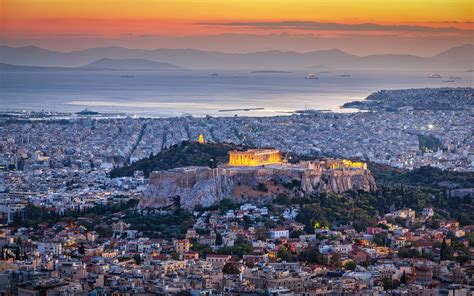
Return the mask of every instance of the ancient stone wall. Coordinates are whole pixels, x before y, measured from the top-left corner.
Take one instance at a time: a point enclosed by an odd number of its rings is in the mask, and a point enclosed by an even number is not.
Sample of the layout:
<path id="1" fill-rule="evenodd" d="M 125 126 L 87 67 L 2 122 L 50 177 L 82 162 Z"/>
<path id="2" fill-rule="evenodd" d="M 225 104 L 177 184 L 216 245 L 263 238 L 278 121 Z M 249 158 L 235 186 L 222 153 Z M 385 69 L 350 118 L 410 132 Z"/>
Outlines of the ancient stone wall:
<path id="1" fill-rule="evenodd" d="M 149 183 L 138 206 L 145 208 L 166 208 L 178 200 L 183 208 L 191 209 L 198 205 L 209 206 L 225 198 L 236 199 L 241 199 L 244 192 L 250 200 L 258 201 L 274 197 L 285 187 L 268 186 L 268 191 L 261 192 L 256 189 L 259 183 L 270 185 L 277 183 L 287 183 L 297 179 L 301 184 L 299 190 L 305 193 L 317 192 L 342 193 L 352 189 L 357 190 L 372 191 L 376 189 L 375 181 L 369 170 L 364 167 L 344 166 L 332 169 L 327 167 L 339 166 L 333 161 L 330 162 L 302 162 L 298 165 L 284 164 L 272 166 L 248 167 L 228 167 L 224 166 L 213 169 L 205 167 L 182 168 L 169 171 L 151 173 Z M 235 193 L 239 191 L 239 196 Z"/>

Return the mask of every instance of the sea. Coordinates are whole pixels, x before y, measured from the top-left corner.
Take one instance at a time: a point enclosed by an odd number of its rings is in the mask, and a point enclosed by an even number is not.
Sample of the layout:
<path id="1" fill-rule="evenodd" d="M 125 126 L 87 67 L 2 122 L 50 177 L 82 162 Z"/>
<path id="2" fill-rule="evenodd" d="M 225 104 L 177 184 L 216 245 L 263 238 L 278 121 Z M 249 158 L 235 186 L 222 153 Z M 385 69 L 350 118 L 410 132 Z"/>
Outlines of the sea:
<path id="1" fill-rule="evenodd" d="M 449 87 L 474 86 L 474 72 L 457 72 L 441 73 L 442 79 L 428 78 L 431 73 L 423 72 L 357 71 L 348 73 L 332 72 L 317 72 L 318 79 L 305 79 L 308 71 L 293 71 L 286 73 L 241 71 L 205 70 L 186 70 L 184 71 L 22 71 L 0 72 L 0 111 L 36 111 L 77 112 L 87 108 L 93 111 L 109 113 L 123 113 L 130 116 L 148 117 L 203 116 L 270 116 L 291 114 L 297 110 L 311 109 L 328 110 L 335 112 L 352 112 L 356 110 L 340 108 L 344 103 L 363 99 L 373 92 L 384 89 L 398 89 L 432 87 Z M 450 77 L 462 77 L 452 82 L 446 82 Z M 344 77 L 340 75 L 349 73 L 350 77 Z"/>

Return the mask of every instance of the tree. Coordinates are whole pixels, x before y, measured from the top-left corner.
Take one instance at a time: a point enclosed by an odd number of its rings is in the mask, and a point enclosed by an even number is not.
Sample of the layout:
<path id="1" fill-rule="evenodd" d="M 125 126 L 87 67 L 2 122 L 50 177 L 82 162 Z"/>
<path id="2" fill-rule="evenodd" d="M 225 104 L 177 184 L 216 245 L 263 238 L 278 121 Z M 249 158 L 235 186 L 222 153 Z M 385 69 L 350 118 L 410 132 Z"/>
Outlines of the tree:
<path id="1" fill-rule="evenodd" d="M 276 198 L 274 202 L 280 205 L 290 206 L 291 204 L 291 200 L 289 196 L 287 194 L 283 193 L 279 193 Z"/>
<path id="2" fill-rule="evenodd" d="M 381 232 L 374 235 L 374 237 L 373 242 L 378 246 L 386 246 L 387 237 L 385 233 Z"/>
<path id="3" fill-rule="evenodd" d="M 283 261 L 291 261 L 292 257 L 290 253 L 285 246 L 280 246 L 277 253 L 277 257 L 281 259 Z"/>
<path id="4" fill-rule="evenodd" d="M 216 234 L 216 240 L 215 244 L 218 245 L 222 245 L 223 241 L 222 239 L 222 235 L 218 232 Z"/>
<path id="5" fill-rule="evenodd" d="M 267 239 L 268 235 L 268 233 L 267 228 L 263 227 L 261 227 L 256 229 L 256 233 L 257 239 L 258 239 L 263 241 Z M 269 221 L 271 221 L 270 219 Z"/>
<path id="6" fill-rule="evenodd" d="M 141 265 L 142 260 L 140 254 L 134 254 L 132 257 L 136 265 Z"/>
<path id="7" fill-rule="evenodd" d="M 266 184 L 264 183 L 258 183 L 257 188 L 258 191 L 264 192 L 268 192 L 268 188 Z"/>
<path id="8" fill-rule="evenodd" d="M 453 248 L 446 243 L 445 239 L 443 239 L 443 240 L 440 251 L 440 257 L 441 261 L 448 260 L 452 260 L 454 256 L 454 252 Z"/>
<path id="9" fill-rule="evenodd" d="M 227 262 L 224 266 L 222 271 L 223 271 L 224 274 L 238 274 L 240 273 L 240 269 L 238 268 L 236 264 L 231 263 Z"/>
<path id="10" fill-rule="evenodd" d="M 248 228 L 249 227 L 254 223 L 252 222 L 254 222 L 250 216 L 246 215 L 244 215 L 243 218 L 244 225 Z"/>
<path id="11" fill-rule="evenodd" d="M 302 230 L 293 230 L 295 231 L 291 231 L 290 234 L 290 238 L 298 238 L 302 235 L 303 235 L 307 234 Z"/>
<path id="12" fill-rule="evenodd" d="M 398 256 L 402 258 L 416 258 L 420 257 L 420 255 L 417 249 L 413 248 L 401 247 L 398 251 Z"/>
<path id="13" fill-rule="evenodd" d="M 351 260 L 351 261 L 346 262 L 345 267 L 348 270 L 353 270 L 351 271 L 355 270 L 355 269 L 357 266 L 356 262 L 355 262 Z"/>
<path id="14" fill-rule="evenodd" d="M 96 232 L 102 237 L 111 237 L 113 233 L 113 231 L 110 227 L 106 227 L 100 226 L 96 228 Z"/>
<path id="15" fill-rule="evenodd" d="M 383 283 L 384 290 L 392 290 L 393 288 L 393 282 L 391 278 L 384 278 Z"/>
<path id="16" fill-rule="evenodd" d="M 336 267 L 340 267 L 340 257 L 339 253 L 336 253 L 332 254 L 332 255 L 330 259 L 330 265 Z"/>
<path id="17" fill-rule="evenodd" d="M 207 255 L 213 252 L 212 248 L 207 244 L 199 244 L 198 242 L 194 242 L 191 247 L 191 250 L 194 251 L 199 252 L 199 256 L 202 258 L 206 257 Z"/>
<path id="18" fill-rule="evenodd" d="M 78 248 L 78 253 L 82 255 L 86 254 L 85 253 L 85 248 L 84 243 L 81 243 Z"/>
<path id="19" fill-rule="evenodd" d="M 320 250 L 316 247 L 309 247 L 302 251 L 299 255 L 299 261 L 303 261 L 314 264 L 315 263 L 320 264 L 323 262 L 323 258 L 319 251 Z"/>
<path id="20" fill-rule="evenodd" d="M 407 283 L 407 278 L 405 270 L 404 270 L 402 275 L 400 279 L 400 283 L 406 285 Z"/>

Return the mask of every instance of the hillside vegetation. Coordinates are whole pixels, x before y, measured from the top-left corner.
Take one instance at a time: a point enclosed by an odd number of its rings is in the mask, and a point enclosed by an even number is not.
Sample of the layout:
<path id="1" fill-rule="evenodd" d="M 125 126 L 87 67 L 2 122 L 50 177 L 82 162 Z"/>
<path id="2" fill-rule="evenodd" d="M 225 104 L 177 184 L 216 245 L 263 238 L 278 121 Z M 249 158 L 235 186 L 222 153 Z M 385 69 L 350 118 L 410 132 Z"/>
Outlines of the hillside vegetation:
<path id="1" fill-rule="evenodd" d="M 147 158 L 137 161 L 123 167 L 113 169 L 110 173 L 111 178 L 117 177 L 132 176 L 134 171 L 143 171 L 146 177 L 153 171 L 166 170 L 179 167 L 192 166 L 210 166 L 225 163 L 228 161 L 228 153 L 232 150 L 247 150 L 249 147 L 225 143 L 210 143 L 202 144 L 190 141 L 183 141 L 182 143 L 174 145 L 167 149 L 155 155 L 151 155 Z"/>
<path id="2" fill-rule="evenodd" d="M 377 218 L 391 211 L 408 207 L 420 212 L 426 207 L 433 207 L 436 213 L 431 226 L 435 228 L 437 221 L 444 219 L 456 219 L 463 225 L 474 224 L 474 206 L 472 196 L 453 197 L 448 194 L 449 188 L 472 188 L 474 184 L 474 173 L 443 171 L 437 168 L 425 167 L 407 171 L 376 163 L 369 163 L 369 168 L 377 181 L 377 192 L 350 191 L 343 194 L 309 193 L 304 196 L 280 194 L 268 207 L 277 210 L 296 204 L 300 206 L 301 211 L 296 219 L 305 225 L 305 231 L 311 234 L 316 225 L 325 226 L 342 223 L 343 224 L 351 222 L 357 230 L 363 230 L 366 226 L 377 226 Z M 130 165 L 112 170 L 111 177 L 132 176 L 134 171 L 141 170 L 147 175 L 152 171 L 170 169 L 183 166 L 205 166 L 226 163 L 228 159 L 228 152 L 232 150 L 244 150 L 250 148 L 233 144 L 219 143 L 209 143 L 203 144 L 185 141 L 148 158 L 135 162 Z M 124 221 L 131 224 L 131 229 L 143 231 L 151 237 L 182 238 L 189 227 L 193 224 L 194 218 L 190 213 L 178 208 L 175 212 L 166 214 L 152 213 L 144 215 L 134 209 L 135 202 L 111 208 L 98 207 L 87 212 L 101 215 L 122 212 Z M 59 218 L 49 215 L 42 209 L 32 207 L 23 218 L 15 216 L 15 226 L 31 227 L 41 222 L 55 222 Z M 237 208 L 235 201 L 224 200 L 208 209 L 225 211 L 230 208 Z M 78 218 L 78 213 L 72 212 L 63 214 L 60 220 Z M 296 161 L 311 158 L 292 155 L 291 160 Z"/>

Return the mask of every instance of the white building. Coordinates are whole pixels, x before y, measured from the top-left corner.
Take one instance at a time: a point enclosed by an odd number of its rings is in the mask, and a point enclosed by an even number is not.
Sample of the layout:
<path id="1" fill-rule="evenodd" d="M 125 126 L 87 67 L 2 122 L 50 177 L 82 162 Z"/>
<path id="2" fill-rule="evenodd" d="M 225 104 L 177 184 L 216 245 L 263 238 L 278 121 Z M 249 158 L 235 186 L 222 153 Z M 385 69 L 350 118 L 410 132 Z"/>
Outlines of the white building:
<path id="1" fill-rule="evenodd" d="M 38 252 L 41 254 L 47 254 L 60 255 L 62 252 L 62 247 L 61 243 L 57 242 L 42 242 L 38 243 Z"/>
<path id="2" fill-rule="evenodd" d="M 283 237 L 288 238 L 289 236 L 289 230 L 286 229 L 282 227 L 277 227 L 270 230 L 270 235 L 271 239 L 277 239 Z"/>

